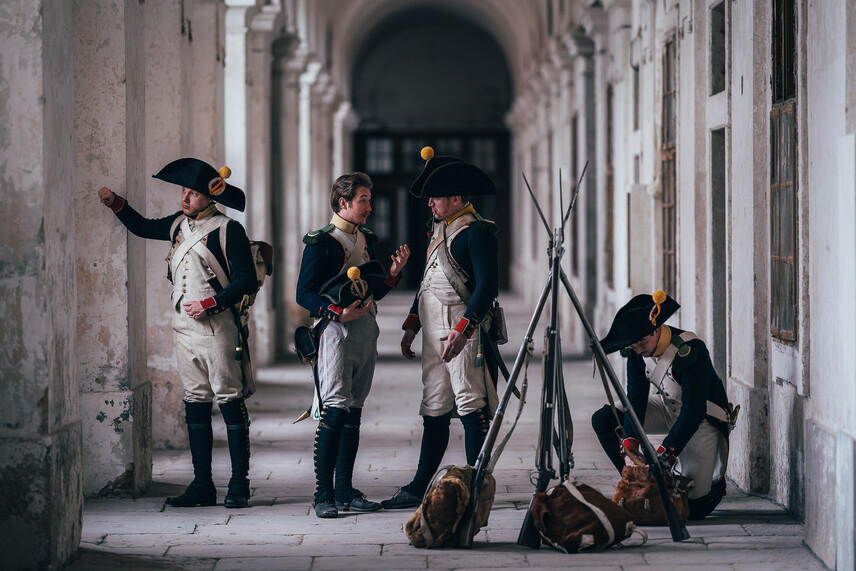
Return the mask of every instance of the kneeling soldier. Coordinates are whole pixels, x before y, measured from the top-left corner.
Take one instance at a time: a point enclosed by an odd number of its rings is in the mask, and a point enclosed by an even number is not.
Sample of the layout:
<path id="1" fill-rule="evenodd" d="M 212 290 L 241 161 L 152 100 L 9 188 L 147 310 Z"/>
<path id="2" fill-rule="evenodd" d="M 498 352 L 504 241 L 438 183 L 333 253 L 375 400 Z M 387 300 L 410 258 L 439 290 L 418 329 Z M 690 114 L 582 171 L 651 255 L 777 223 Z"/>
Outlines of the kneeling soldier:
<path id="1" fill-rule="evenodd" d="M 607 336 L 600 341 L 606 354 L 619 350 L 627 360 L 627 396 L 646 433 L 667 433 L 657 451 L 662 461 L 695 482 L 688 490 L 690 512 L 689 519 L 704 519 L 720 502 L 726 490 L 725 476 L 728 454 L 728 436 L 737 414 L 728 401 L 723 383 L 715 371 L 705 344 L 692 333 L 662 324 L 680 308 L 679 304 L 660 290 L 651 295 L 643 294 L 635 297 L 617 312 Z M 621 442 L 617 434 L 621 429 L 610 406 L 606 405 L 592 415 L 592 425 L 605 452 L 620 472 L 624 465 L 632 463 L 630 456 L 640 454 L 639 443 L 631 425 L 621 409 L 617 412 L 625 437 Z"/>

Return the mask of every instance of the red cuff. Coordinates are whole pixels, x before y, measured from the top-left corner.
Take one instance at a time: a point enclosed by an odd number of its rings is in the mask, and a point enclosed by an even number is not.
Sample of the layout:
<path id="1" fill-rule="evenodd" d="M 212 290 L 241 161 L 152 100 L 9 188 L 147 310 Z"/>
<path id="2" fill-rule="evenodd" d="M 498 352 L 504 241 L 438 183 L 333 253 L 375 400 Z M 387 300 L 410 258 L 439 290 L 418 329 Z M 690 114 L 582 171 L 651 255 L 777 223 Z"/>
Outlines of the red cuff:
<path id="1" fill-rule="evenodd" d="M 205 299 L 200 302 L 204 310 L 205 309 L 209 309 L 216 306 L 217 305 L 215 300 L 214 297 L 210 297 Z"/>
<path id="2" fill-rule="evenodd" d="M 384 283 L 390 287 L 394 287 L 398 284 L 402 277 L 402 275 L 400 272 L 397 276 L 393 276 L 388 273 L 387 277 Z"/>
<path id="3" fill-rule="evenodd" d="M 419 316 L 411 313 L 407 317 L 404 322 L 402 326 L 402 330 L 407 330 L 409 329 L 417 332 L 421 329 L 421 324 Z"/>
<path id="4" fill-rule="evenodd" d="M 454 330 L 458 332 L 469 338 L 470 338 L 477 327 L 477 323 L 475 323 L 471 320 L 465 318 L 461 318 Z"/>
<path id="5" fill-rule="evenodd" d="M 668 451 L 663 445 L 660 445 L 657 450 L 657 455 L 665 459 L 667 463 L 671 466 L 676 462 L 676 458 L 674 454 L 674 448 L 669 447 Z"/>
<path id="6" fill-rule="evenodd" d="M 114 200 L 112 204 L 108 208 L 115 213 L 122 209 L 125 204 L 125 200 L 121 197 L 114 195 Z"/>
<path id="7" fill-rule="evenodd" d="M 331 321 L 338 321 L 339 317 L 344 309 L 342 308 L 331 304 L 322 310 L 321 315 L 322 317 L 330 320 Z"/>

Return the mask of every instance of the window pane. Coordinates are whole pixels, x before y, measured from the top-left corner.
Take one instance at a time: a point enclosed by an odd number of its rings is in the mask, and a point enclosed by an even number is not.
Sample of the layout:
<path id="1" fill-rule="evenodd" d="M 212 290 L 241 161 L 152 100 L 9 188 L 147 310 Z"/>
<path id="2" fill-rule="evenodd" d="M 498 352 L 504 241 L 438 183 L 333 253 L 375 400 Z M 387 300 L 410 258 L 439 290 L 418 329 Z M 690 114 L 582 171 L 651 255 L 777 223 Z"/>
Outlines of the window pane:
<path id="1" fill-rule="evenodd" d="M 780 226 L 780 237 L 781 241 L 780 250 L 780 255 L 784 258 L 793 258 L 794 254 L 793 247 L 793 238 L 794 234 L 793 221 L 793 189 L 789 185 L 780 190 L 780 210 L 778 219 Z"/>
<path id="2" fill-rule="evenodd" d="M 778 183 L 778 163 L 777 159 L 778 143 L 778 125 L 779 115 L 772 115 L 770 119 L 770 184 L 774 185 Z"/>
<path id="3" fill-rule="evenodd" d="M 380 138 L 376 137 L 366 139 L 366 168 L 369 174 L 383 174 L 393 172 L 393 142 L 391 138 L 387 137 Z"/>
<path id="4" fill-rule="evenodd" d="M 496 143 L 494 139 L 490 138 L 475 138 L 471 141 L 472 155 L 472 163 L 488 172 L 494 172 L 497 166 L 496 147 Z"/>
<path id="5" fill-rule="evenodd" d="M 425 162 L 421 157 L 421 149 L 429 144 L 427 139 L 409 137 L 402 140 L 401 145 L 401 156 L 400 158 L 403 172 L 418 173 L 423 169 Z M 445 155 L 450 154 L 443 149 L 435 147 L 434 150 L 436 155 Z"/>

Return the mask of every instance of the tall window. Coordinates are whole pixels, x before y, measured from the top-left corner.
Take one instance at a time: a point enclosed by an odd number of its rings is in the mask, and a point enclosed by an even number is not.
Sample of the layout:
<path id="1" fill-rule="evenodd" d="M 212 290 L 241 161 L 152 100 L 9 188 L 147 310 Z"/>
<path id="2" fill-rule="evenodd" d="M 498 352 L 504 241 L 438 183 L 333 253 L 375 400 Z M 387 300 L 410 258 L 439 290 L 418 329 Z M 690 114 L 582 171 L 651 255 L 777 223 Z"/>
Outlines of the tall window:
<path id="1" fill-rule="evenodd" d="M 675 49 L 675 41 L 673 37 L 666 43 L 663 58 L 662 130 L 662 141 L 661 145 L 662 167 L 662 239 L 663 287 L 665 291 L 672 295 L 676 294 L 677 279 L 676 248 L 676 154 L 675 136 L 676 128 L 675 70 L 676 66 Z"/>
<path id="2" fill-rule="evenodd" d="M 796 63 L 796 17 L 794 0 L 777 0 L 773 3 L 772 38 L 772 106 L 770 120 L 770 170 L 771 323 L 771 333 L 776 338 L 789 341 L 796 341 L 797 295 L 796 263 L 797 241 L 797 170 Z"/>
<path id="3" fill-rule="evenodd" d="M 571 271 L 574 276 L 580 276 L 580 262 L 577 244 L 578 240 L 579 216 L 579 206 L 575 204 L 570 216 L 570 231 Z M 570 180 L 574 183 L 571 192 L 571 196 L 577 192 L 576 181 L 579 176 L 578 151 L 578 114 L 575 113 L 572 118 L 571 125 L 571 163 L 570 167 L 572 175 Z"/>
<path id="4" fill-rule="evenodd" d="M 614 202 L 614 176 L 613 153 L 613 89 L 610 83 L 606 90 L 606 199 L 605 242 L 604 249 L 605 277 L 608 288 L 614 287 Z"/>

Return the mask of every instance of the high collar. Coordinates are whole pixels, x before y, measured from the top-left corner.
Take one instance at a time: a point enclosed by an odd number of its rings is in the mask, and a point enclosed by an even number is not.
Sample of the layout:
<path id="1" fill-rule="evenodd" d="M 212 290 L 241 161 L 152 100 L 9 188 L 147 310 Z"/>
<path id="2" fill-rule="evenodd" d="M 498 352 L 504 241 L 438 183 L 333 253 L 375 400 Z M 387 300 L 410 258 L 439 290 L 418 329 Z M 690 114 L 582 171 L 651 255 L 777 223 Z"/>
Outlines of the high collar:
<path id="1" fill-rule="evenodd" d="M 186 216 L 190 220 L 199 221 L 213 214 L 218 211 L 217 208 L 216 203 L 212 202 L 203 211 L 199 212 L 195 217 Z"/>
<path id="2" fill-rule="evenodd" d="M 338 229 L 347 234 L 356 234 L 358 227 L 359 226 L 342 218 L 336 213 L 334 213 L 330 223 Z"/>
<path id="3" fill-rule="evenodd" d="M 654 357 L 659 357 L 663 354 L 670 344 L 671 340 L 672 333 L 670 328 L 666 325 L 662 325 L 658 342 L 653 354 Z"/>
<path id="4" fill-rule="evenodd" d="M 442 220 L 447 227 L 455 220 L 461 216 L 465 214 L 470 213 L 475 214 L 475 209 L 471 203 L 467 203 L 463 208 L 454 214 Z"/>

